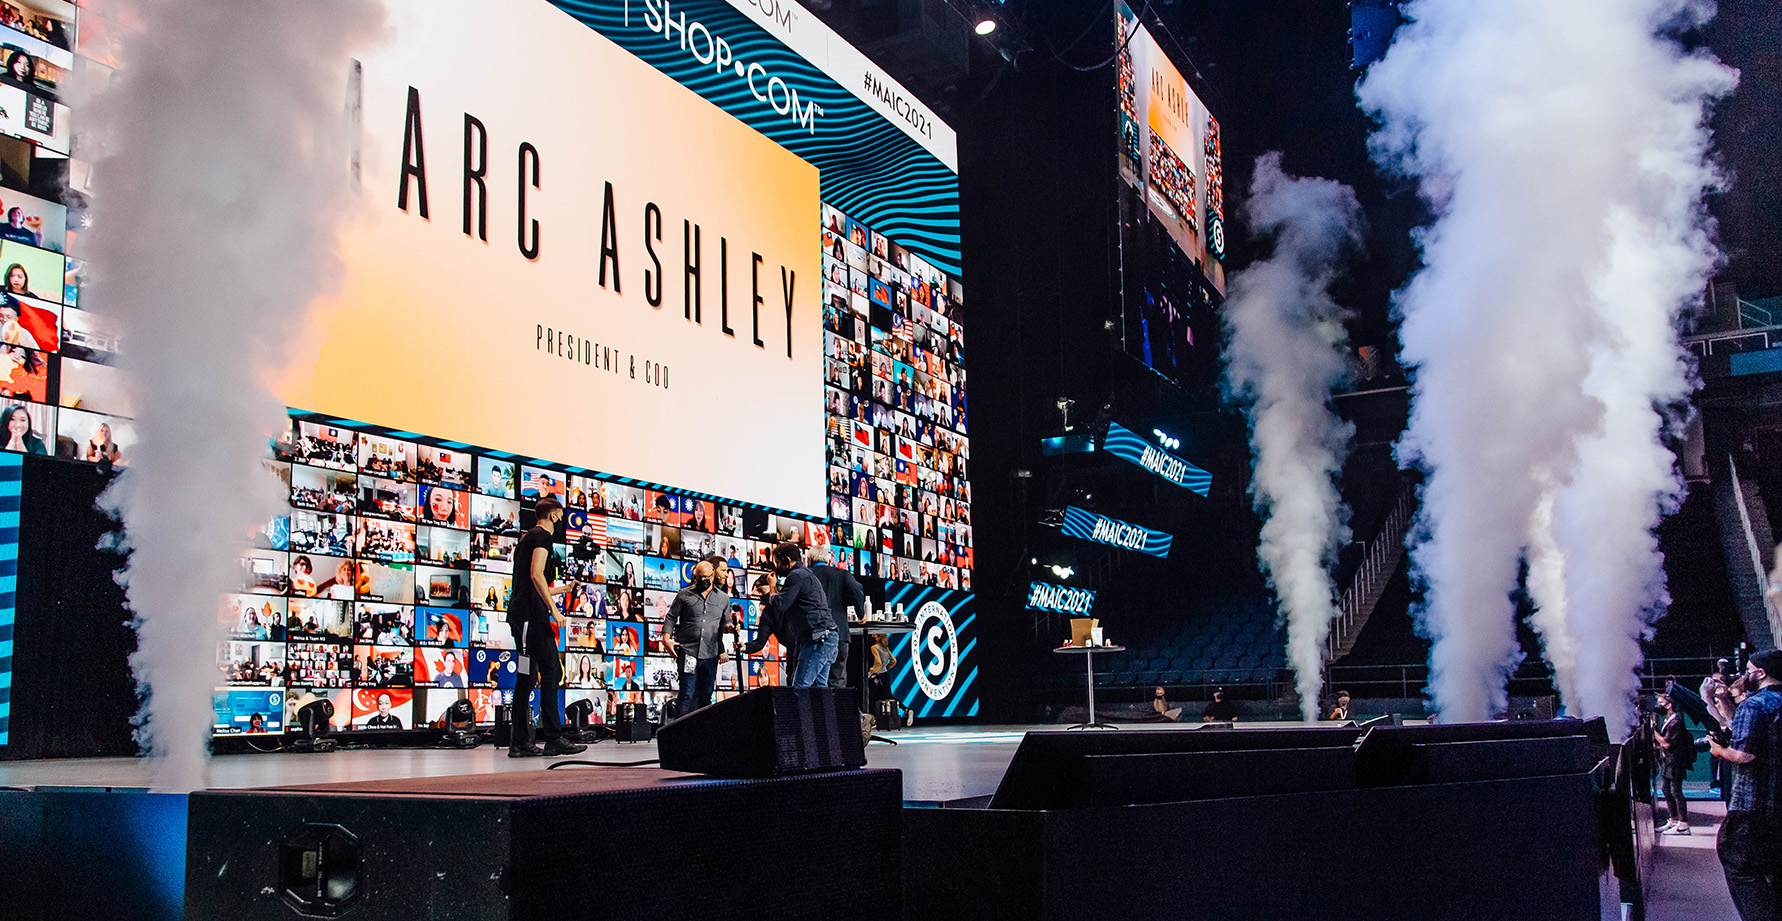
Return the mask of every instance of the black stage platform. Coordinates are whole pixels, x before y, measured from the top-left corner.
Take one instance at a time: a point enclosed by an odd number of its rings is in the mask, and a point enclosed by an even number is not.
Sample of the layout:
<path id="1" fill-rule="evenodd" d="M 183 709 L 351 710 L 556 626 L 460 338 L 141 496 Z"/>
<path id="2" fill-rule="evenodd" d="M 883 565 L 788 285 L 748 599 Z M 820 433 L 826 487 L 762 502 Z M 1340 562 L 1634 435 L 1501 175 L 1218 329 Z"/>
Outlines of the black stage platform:
<path id="1" fill-rule="evenodd" d="M 1641 883 L 1621 881 L 1607 856 L 1633 847 L 1630 825 L 1650 847 L 1650 806 L 1626 805 L 1627 772 L 1596 730 L 1563 723 L 1374 731 L 1277 723 L 1233 731 L 1162 726 L 1111 733 L 1022 733 L 1020 727 L 901 732 L 898 747 L 871 746 L 868 770 L 761 781 L 721 781 L 644 768 L 568 768 L 548 773 L 488 748 L 469 751 L 394 750 L 213 758 L 210 790 L 187 797 L 116 790 L 146 779 L 145 763 L 128 759 L 0 764 L 0 784 L 37 789 L 0 793 L 0 853 L 29 855 L 0 890 L 6 918 L 177 918 L 183 901 L 193 918 L 318 917 L 728 917 L 740 908 L 708 893 L 671 897 L 686 872 L 727 896 L 750 891 L 778 917 L 1029 918 L 1616 918 Z M 600 744 L 581 757 L 618 761 L 651 758 L 653 746 Z"/>

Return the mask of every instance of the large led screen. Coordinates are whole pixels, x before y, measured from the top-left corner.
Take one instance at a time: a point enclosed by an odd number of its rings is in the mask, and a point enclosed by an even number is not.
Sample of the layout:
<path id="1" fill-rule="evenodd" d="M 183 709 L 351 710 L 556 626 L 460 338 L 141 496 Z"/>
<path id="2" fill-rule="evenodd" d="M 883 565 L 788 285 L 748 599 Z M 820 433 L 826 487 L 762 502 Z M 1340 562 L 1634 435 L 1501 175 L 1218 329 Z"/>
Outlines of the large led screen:
<path id="1" fill-rule="evenodd" d="M 516 676 L 513 639 L 505 620 L 521 509 L 549 495 L 567 506 L 564 541 L 555 547 L 559 581 L 570 584 L 557 641 L 564 658 L 566 703 L 587 700 L 593 722 L 604 722 L 619 704 L 640 703 L 659 721 L 680 677 L 663 641 L 666 612 L 697 560 L 716 554 L 726 558 L 734 578 L 732 611 L 743 640 L 755 637 L 761 612 L 746 588 L 764 574 L 773 544 L 787 538 L 821 550 L 829 545 L 828 525 L 678 491 L 650 489 L 589 475 L 538 459 L 458 448 L 357 423 L 299 414 L 268 467 L 290 488 L 290 513 L 269 523 L 242 557 L 239 582 L 219 604 L 219 622 L 228 639 L 217 650 L 216 730 L 220 735 L 288 732 L 296 709 L 322 696 L 334 700 L 338 730 L 406 729 L 438 722 L 452 702 L 468 698 L 485 724 L 510 697 Z M 785 682 L 784 651 L 771 640 L 760 656 L 719 670 L 720 693 Z"/>
<path id="2" fill-rule="evenodd" d="M 1222 152 L 1218 123 L 1155 38 L 1125 4 L 1118 5 L 1119 49 L 1116 56 L 1119 112 L 1119 162 L 1122 179 L 1141 191 L 1149 210 L 1165 227 L 1182 252 L 1196 262 L 1215 290 L 1224 291 L 1224 226 Z"/>
<path id="3" fill-rule="evenodd" d="M 570 586 L 559 634 L 567 704 L 585 700 L 593 723 L 634 702 L 659 721 L 681 678 L 663 645 L 663 618 L 697 558 L 716 553 L 730 561 L 740 639 L 757 636 L 760 607 L 741 596 L 764 571 L 774 542 L 791 538 L 861 575 L 876 608 L 906 606 L 923 644 L 899 638 L 893 693 L 924 718 L 976 715 L 968 426 L 953 133 L 885 74 L 802 10 L 775 19 L 747 0 L 676 2 L 672 42 L 644 3 L 523 0 L 494 15 L 463 0 L 391 2 L 393 42 L 361 63 L 358 174 L 366 220 L 342 231 L 348 271 L 282 386 L 292 425 L 265 464 L 287 487 L 291 505 L 242 548 L 239 580 L 219 601 L 215 733 L 289 733 L 296 710 L 318 697 L 333 700 L 336 730 L 372 732 L 438 724 L 453 702 L 469 699 L 481 724 L 510 699 L 517 666 L 505 615 L 519 525 L 537 499 L 552 495 L 569 509 L 556 578 Z M 116 467 L 133 462 L 137 392 L 117 365 L 129 331 L 81 306 L 76 214 L 8 185 L 0 171 L 1 474 L 29 452 Z M 17 87 L 48 101 L 68 64 L 66 20 L 0 20 L 0 51 L 34 55 Z M 719 669 L 719 695 L 786 682 L 785 651 L 770 640 L 761 655 Z M 0 131 L 53 151 L 70 123 L 58 101 L 43 131 L 0 121 Z M 116 66 L 106 22 L 80 8 L 81 53 Z M 527 61 L 524 87 L 464 64 L 493 51 Z M 723 42 L 735 73 L 714 71 L 705 36 Z M 0 706 L 5 702 L 5 599 L 0 592 Z M 31 0 L 32 7 L 76 12 L 60 0 Z"/>
<path id="4" fill-rule="evenodd" d="M 364 61 L 361 159 L 367 218 L 344 234 L 347 273 L 340 303 L 323 310 L 319 339 L 295 358 L 281 393 L 290 406 L 664 483 L 685 484 L 738 500 L 814 515 L 825 512 L 818 169 L 545 2 L 505 3 L 496 17 L 483 2 L 434 0 L 393 6 L 395 42 Z M 499 49 L 525 58 L 526 89 L 467 64 Z M 734 409 L 740 422 L 702 450 L 687 450 L 688 435 Z"/>

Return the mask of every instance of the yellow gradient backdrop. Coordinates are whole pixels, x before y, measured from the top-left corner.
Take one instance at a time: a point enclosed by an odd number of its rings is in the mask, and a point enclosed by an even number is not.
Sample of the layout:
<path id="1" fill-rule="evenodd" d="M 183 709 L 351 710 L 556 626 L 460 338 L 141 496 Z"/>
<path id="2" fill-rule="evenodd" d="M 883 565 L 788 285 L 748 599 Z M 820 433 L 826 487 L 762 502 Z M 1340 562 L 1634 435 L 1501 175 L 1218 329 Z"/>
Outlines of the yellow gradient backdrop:
<path id="1" fill-rule="evenodd" d="M 365 220 L 343 232 L 347 272 L 339 304 L 322 305 L 314 334 L 298 349 L 279 392 L 290 406 L 814 515 L 825 513 L 818 171 L 808 164 L 542 0 L 517 0 L 494 7 L 462 0 L 396 4 L 392 42 L 365 61 L 361 152 Z M 488 133 L 488 242 L 463 234 L 465 113 L 480 119 Z M 408 87 L 419 90 L 430 218 L 419 217 L 419 193 L 411 181 L 408 213 L 397 209 Z M 528 261 L 518 248 L 519 145 L 524 141 L 540 151 L 540 188 L 528 190 L 528 217 L 542 227 L 539 258 Z M 616 350 L 617 372 L 553 355 L 537 347 L 540 325 Z M 683 318 L 683 219 L 700 226 L 704 323 Z M 656 271 L 644 246 L 646 201 L 661 208 L 662 305 L 652 309 L 645 297 L 645 270 Z M 599 285 L 603 198 L 607 181 L 614 189 L 619 269 Z M 720 331 L 720 238 L 728 238 L 730 338 Z M 751 253 L 760 253 L 760 349 L 752 343 Z M 781 267 L 795 276 L 790 360 Z M 667 365 L 667 387 L 645 382 L 646 361 Z"/>

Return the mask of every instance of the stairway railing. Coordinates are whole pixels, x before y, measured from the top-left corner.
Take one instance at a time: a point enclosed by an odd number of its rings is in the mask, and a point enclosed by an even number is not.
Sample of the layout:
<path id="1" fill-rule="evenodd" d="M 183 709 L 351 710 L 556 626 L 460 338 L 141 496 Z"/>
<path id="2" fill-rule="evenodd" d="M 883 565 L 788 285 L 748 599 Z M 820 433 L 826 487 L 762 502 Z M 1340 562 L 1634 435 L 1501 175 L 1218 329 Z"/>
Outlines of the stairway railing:
<path id="1" fill-rule="evenodd" d="M 1415 484 L 1407 482 L 1383 522 L 1380 530 L 1366 548 L 1361 561 L 1350 581 L 1338 599 L 1338 613 L 1332 620 L 1327 638 L 1326 660 L 1334 659 L 1365 622 L 1405 552 L 1404 543 L 1415 509 Z"/>
<path id="2" fill-rule="evenodd" d="M 1733 456 L 1729 453 L 1728 457 L 1729 473 L 1733 495 L 1745 544 L 1755 576 L 1755 581 L 1770 627 L 1770 645 L 1773 649 L 1782 637 L 1782 617 L 1778 613 L 1777 606 L 1769 591 L 1770 577 L 1763 564 L 1763 550 L 1756 538 L 1743 487 L 1738 474 Z"/>

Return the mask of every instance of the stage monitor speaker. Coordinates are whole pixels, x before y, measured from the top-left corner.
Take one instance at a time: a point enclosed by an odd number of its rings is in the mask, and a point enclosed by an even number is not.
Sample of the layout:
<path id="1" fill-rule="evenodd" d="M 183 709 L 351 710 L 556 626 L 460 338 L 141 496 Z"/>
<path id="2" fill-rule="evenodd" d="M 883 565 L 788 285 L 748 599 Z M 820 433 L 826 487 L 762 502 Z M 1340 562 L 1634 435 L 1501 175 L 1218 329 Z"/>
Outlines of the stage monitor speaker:
<path id="1" fill-rule="evenodd" d="M 1351 789 L 1357 785 L 1354 750 L 1346 745 L 1327 748 L 1237 750 L 1084 756 L 1086 779 L 1073 801 L 1058 801 L 1052 808 L 1146 805 Z"/>
<path id="2" fill-rule="evenodd" d="M 1392 727 L 1386 732 L 1419 744 L 1454 742 L 1488 741 L 1569 736 L 1583 736 L 1599 744 L 1609 744 L 1606 725 L 1600 717 L 1589 721 L 1572 719 L 1503 721 L 1467 723 L 1438 723 Z"/>
<path id="3" fill-rule="evenodd" d="M 901 885 L 876 868 L 901 866 L 901 780 L 896 771 L 861 771 L 750 780 L 690 778 L 646 768 L 578 768 L 419 778 L 271 789 L 195 792 L 189 797 L 184 918 L 240 921 L 294 921 L 299 918 L 531 921 L 535 919 L 682 919 L 731 917 L 748 911 L 740 886 L 772 880 L 760 903 L 777 919 L 897 921 L 901 916 Z M 834 869 L 843 854 L 854 871 L 844 879 Z"/>
<path id="4" fill-rule="evenodd" d="M 1199 752 L 1339 748 L 1346 752 L 1360 737 L 1353 727 L 1209 731 L 1205 729 L 1116 732 L 1086 732 L 1052 731 L 1026 733 L 991 801 L 992 809 L 1048 809 L 1077 807 L 1090 802 L 1090 756 L 1159 755 Z M 1100 791 L 1096 797 L 1140 797 L 1136 801 L 1151 801 L 1142 789 L 1124 791 Z M 1101 782 L 1107 782 L 1112 765 L 1105 765 L 1098 772 Z M 1137 777 L 1150 770 L 1149 766 L 1137 769 Z"/>
<path id="5" fill-rule="evenodd" d="M 724 777 L 765 777 L 854 769 L 866 764 L 864 744 L 852 691 L 845 689 L 798 689 L 775 687 L 757 689 L 710 705 L 664 725 L 657 734 L 658 752 L 662 769 Z"/>
<path id="6" fill-rule="evenodd" d="M 1356 770 L 1361 787 L 1477 781 L 1585 772 L 1610 752 L 1602 720 L 1588 722 L 1568 720 L 1378 727 L 1369 730 L 1356 749 Z"/>
<path id="7" fill-rule="evenodd" d="M 617 742 L 649 742 L 656 727 L 649 721 L 647 708 L 641 703 L 623 703 L 618 706 L 613 727 Z"/>

